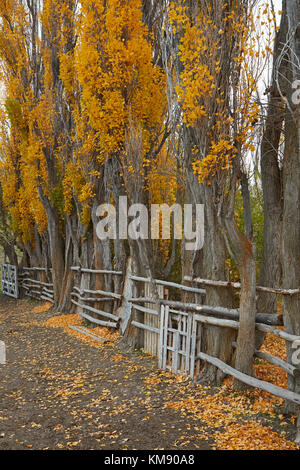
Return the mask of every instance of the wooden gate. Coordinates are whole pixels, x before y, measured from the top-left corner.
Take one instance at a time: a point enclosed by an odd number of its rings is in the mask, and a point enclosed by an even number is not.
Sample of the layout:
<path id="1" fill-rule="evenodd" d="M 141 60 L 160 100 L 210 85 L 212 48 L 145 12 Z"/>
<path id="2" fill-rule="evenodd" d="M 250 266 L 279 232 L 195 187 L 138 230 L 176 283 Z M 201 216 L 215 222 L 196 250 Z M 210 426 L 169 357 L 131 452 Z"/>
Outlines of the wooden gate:
<path id="1" fill-rule="evenodd" d="M 2 293 L 9 296 L 16 298 L 18 298 L 19 293 L 18 292 L 18 287 L 17 268 L 16 266 L 7 264 L 2 264 L 1 277 L 1 283 Z"/>
<path id="2" fill-rule="evenodd" d="M 198 354 L 201 348 L 201 325 L 197 320 L 192 312 L 188 313 L 183 311 L 175 310 L 166 305 L 161 305 L 160 322 L 159 367 L 173 372 L 179 374 L 190 375 L 193 379 L 195 372 L 199 373 L 200 367 L 200 361 Z"/>

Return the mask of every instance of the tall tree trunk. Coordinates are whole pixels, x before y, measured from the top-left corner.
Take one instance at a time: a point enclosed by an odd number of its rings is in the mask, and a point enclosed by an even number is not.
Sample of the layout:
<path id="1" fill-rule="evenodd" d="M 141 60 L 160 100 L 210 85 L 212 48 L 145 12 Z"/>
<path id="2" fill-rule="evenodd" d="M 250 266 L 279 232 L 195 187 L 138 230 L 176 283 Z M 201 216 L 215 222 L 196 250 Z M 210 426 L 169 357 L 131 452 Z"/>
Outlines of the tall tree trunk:
<path id="1" fill-rule="evenodd" d="M 287 64 L 284 58 L 279 63 L 279 59 L 286 41 L 287 29 L 287 22 L 286 15 L 282 15 L 280 28 L 276 35 L 274 48 L 272 82 L 269 91 L 269 99 L 265 127 L 261 147 L 261 173 L 264 204 L 264 234 L 263 249 L 259 281 L 259 285 L 270 287 L 280 287 L 282 275 L 281 262 L 281 241 L 282 219 L 283 204 L 282 199 L 282 177 L 279 165 L 279 147 L 281 135 L 283 128 L 285 104 L 283 100 L 277 85 L 277 78 L 279 75 L 279 85 L 282 86 L 281 73 L 283 76 Z M 276 312 L 277 308 L 277 295 L 268 293 L 258 292 L 258 311 L 269 313 Z"/>
<path id="2" fill-rule="evenodd" d="M 287 289 L 299 288 L 300 284 L 300 213 L 299 209 L 300 205 L 300 105 L 293 101 L 293 94 L 295 90 L 292 86 L 295 80 L 300 80 L 300 71 L 299 67 L 300 55 L 300 0 L 288 0 L 284 5 L 284 13 L 286 6 L 287 18 L 289 27 L 288 34 L 288 44 L 286 44 L 286 49 L 289 56 L 289 69 L 286 78 L 289 85 L 287 95 L 287 106 L 285 122 L 285 132 L 286 136 L 283 173 L 284 198 L 283 219 L 282 252 L 283 278 L 283 287 Z M 300 295 L 284 296 L 283 301 L 284 322 L 286 331 L 295 335 L 300 336 Z M 289 389 L 300 394 L 300 379 L 295 379 L 289 376 Z M 288 361 L 291 362 L 292 350 L 290 344 L 287 344 Z M 291 411 L 296 411 L 297 407 L 292 404 L 287 404 L 287 409 Z"/>
<path id="3" fill-rule="evenodd" d="M 120 175 L 121 169 L 118 161 L 115 159 L 112 163 L 112 179 L 113 193 L 117 214 L 120 214 L 119 198 L 126 195 L 123 182 Z M 125 241 L 120 238 L 119 230 L 117 230 L 116 237 L 114 241 L 114 270 L 123 272 L 123 277 L 125 274 L 126 264 L 126 260 Z M 114 288 L 114 292 L 121 294 L 122 288 L 123 280 L 121 276 L 115 276 L 113 280 Z M 116 308 L 119 305 L 115 304 Z"/>
<path id="4" fill-rule="evenodd" d="M 64 250 L 64 242 L 60 230 L 60 225 L 58 211 L 52 207 L 47 196 L 45 196 L 40 186 L 38 186 L 39 195 L 47 216 L 50 253 L 52 268 L 52 273 L 54 296 L 54 308 L 59 308 L 61 290 L 63 283 L 65 269 Z"/>
<path id="5" fill-rule="evenodd" d="M 195 145 L 195 138 L 194 129 L 191 127 L 184 126 L 182 131 L 183 135 L 183 144 L 185 175 L 186 180 L 185 189 L 183 196 L 183 200 L 180 201 L 182 208 L 184 204 L 191 204 L 195 207 L 196 204 L 204 204 L 204 190 L 203 186 L 199 184 L 198 177 L 194 173 L 192 164 L 193 162 L 193 148 Z M 185 250 L 185 244 L 186 240 L 183 234 L 181 254 L 182 276 L 182 283 L 189 285 L 184 279 L 186 276 L 190 277 L 203 276 L 203 248 L 197 252 L 194 250 Z M 194 303 L 197 297 L 194 293 L 188 292 L 182 292 L 182 301 Z"/>
<path id="6" fill-rule="evenodd" d="M 81 249 L 80 264 L 82 268 L 86 268 L 90 269 L 92 267 L 93 257 L 93 234 L 92 230 L 87 230 L 81 245 Z M 81 272 L 80 290 L 82 291 L 86 289 L 91 289 L 91 283 L 93 274 L 89 273 Z M 84 312 L 84 309 L 79 308 L 78 313 Z"/>
<path id="7" fill-rule="evenodd" d="M 18 266 L 18 258 L 15 249 L 14 242 L 12 242 L 8 243 L 2 244 L 4 251 L 5 258 L 8 258 L 10 264 L 13 265 Z"/>
<path id="8" fill-rule="evenodd" d="M 204 255 L 204 263 L 205 275 L 208 279 L 217 280 L 226 280 L 225 262 L 227 254 L 224 239 L 218 225 L 218 221 L 213 192 L 211 187 L 205 186 L 205 232 Z M 236 340 L 236 333 L 233 329 L 208 326 L 204 328 L 203 340 L 205 353 L 216 357 L 229 364 L 232 362 L 233 354 L 232 342 Z M 213 288 L 207 287 L 206 292 L 205 305 L 220 306 L 230 308 L 233 304 L 233 298 L 231 288 Z M 220 384 L 224 377 L 224 373 L 214 366 L 210 364 L 206 363 L 199 378 L 196 380 L 202 383 Z"/>
<path id="9" fill-rule="evenodd" d="M 73 261 L 73 252 L 72 239 L 68 225 L 66 225 L 66 236 L 65 251 L 65 255 L 64 260 L 65 258 L 64 273 L 63 280 L 61 289 L 58 310 L 63 313 L 69 313 L 73 310 L 73 306 L 71 302 L 71 293 L 73 289 L 75 273 L 71 269 Z"/>

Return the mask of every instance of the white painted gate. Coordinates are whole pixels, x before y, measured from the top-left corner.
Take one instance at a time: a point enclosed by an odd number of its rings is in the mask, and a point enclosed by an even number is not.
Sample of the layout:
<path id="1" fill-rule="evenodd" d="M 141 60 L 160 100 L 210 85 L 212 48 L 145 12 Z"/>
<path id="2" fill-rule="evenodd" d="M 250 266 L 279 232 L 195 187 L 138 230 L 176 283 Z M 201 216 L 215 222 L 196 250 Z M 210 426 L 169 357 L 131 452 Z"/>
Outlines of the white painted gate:
<path id="1" fill-rule="evenodd" d="M 188 375 L 194 377 L 195 370 L 199 373 L 200 359 L 196 356 L 201 347 L 201 325 L 197 322 L 193 313 L 189 313 L 172 309 L 165 305 L 162 305 L 160 315 L 160 333 L 159 356 L 159 367 L 176 373 Z"/>
<path id="2" fill-rule="evenodd" d="M 9 296 L 16 298 L 18 298 L 19 293 L 18 290 L 18 286 L 17 267 L 13 265 L 7 264 L 2 264 L 1 277 L 1 285 L 2 293 Z"/>

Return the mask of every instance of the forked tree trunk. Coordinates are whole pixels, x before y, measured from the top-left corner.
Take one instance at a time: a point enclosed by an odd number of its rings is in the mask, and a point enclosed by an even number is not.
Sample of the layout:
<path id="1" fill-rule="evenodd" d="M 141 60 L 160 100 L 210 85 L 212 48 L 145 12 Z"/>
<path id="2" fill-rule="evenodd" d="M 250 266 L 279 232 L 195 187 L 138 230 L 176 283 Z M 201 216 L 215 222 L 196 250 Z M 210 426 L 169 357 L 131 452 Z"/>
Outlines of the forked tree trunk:
<path id="1" fill-rule="evenodd" d="M 102 269 L 111 271 L 113 269 L 112 262 L 112 245 L 110 239 L 104 239 L 102 240 L 98 239 L 99 245 L 96 240 L 94 235 L 94 242 L 97 246 L 97 254 L 100 264 L 102 264 Z M 92 214 L 93 230 L 96 232 L 97 225 L 99 221 L 98 217 L 96 215 L 97 208 L 100 204 L 99 202 L 101 195 L 98 199 L 94 201 L 92 209 Z M 109 273 L 109 275 L 104 275 L 104 285 L 106 290 L 111 292 L 113 287 L 112 277 Z M 104 195 L 101 196 L 103 197 L 102 201 L 104 201 Z M 103 260 L 100 263 L 100 257 Z"/>
<path id="2" fill-rule="evenodd" d="M 226 249 L 224 239 L 218 226 L 217 213 L 213 202 L 212 191 L 210 187 L 205 187 L 205 194 L 206 198 L 205 207 L 205 226 L 204 263 L 205 274 L 208 279 L 219 280 L 226 280 L 225 264 L 226 258 Z M 233 329 L 209 326 L 205 326 L 203 334 L 203 344 L 202 351 L 220 359 L 227 364 L 231 364 L 233 356 L 233 351 L 232 344 L 236 339 L 236 333 Z M 233 307 L 233 298 L 231 288 L 206 288 L 206 293 L 205 304 L 213 306 L 221 306 L 229 308 Z M 199 377 L 197 378 L 197 382 L 215 384 L 220 384 L 226 375 L 221 370 L 210 364 L 206 363 Z"/>
<path id="3" fill-rule="evenodd" d="M 203 248 L 197 251 L 193 250 L 185 250 L 186 239 L 183 233 L 183 238 L 181 246 L 181 255 L 182 277 L 182 283 L 188 285 L 190 284 L 185 279 L 185 277 L 203 277 Z M 200 204 L 203 199 L 203 195 L 201 198 L 201 186 L 200 186 L 196 175 L 194 175 L 191 167 L 191 163 L 187 163 L 190 159 L 189 156 L 192 155 L 191 142 L 188 144 L 186 141 L 185 146 L 185 151 L 189 153 L 186 159 L 186 175 L 187 183 L 183 197 L 180 202 L 182 206 L 185 204 Z M 201 301 L 196 294 L 183 290 L 181 299 L 183 302 L 190 303 Z"/>

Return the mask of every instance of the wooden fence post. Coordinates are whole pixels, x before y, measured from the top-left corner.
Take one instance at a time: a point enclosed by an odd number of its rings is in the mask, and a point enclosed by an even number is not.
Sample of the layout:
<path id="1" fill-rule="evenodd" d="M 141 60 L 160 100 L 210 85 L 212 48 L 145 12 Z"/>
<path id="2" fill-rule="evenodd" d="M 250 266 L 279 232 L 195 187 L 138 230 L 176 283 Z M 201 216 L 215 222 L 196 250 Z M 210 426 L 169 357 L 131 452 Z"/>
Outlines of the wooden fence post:
<path id="1" fill-rule="evenodd" d="M 123 287 L 122 298 L 122 302 L 116 313 L 116 314 L 120 319 L 120 331 L 123 336 L 128 328 L 129 328 L 132 317 L 132 303 L 128 301 L 133 297 L 133 282 L 130 278 L 132 274 L 132 260 L 130 257 L 127 261 L 125 278 Z"/>
<path id="2" fill-rule="evenodd" d="M 144 336 L 144 349 L 149 353 L 155 356 L 159 356 L 159 338 L 157 334 L 150 331 L 145 331 Z M 154 315 L 149 313 L 144 313 L 144 324 L 155 328 L 160 329 L 160 315 Z M 151 298 L 151 287 L 149 283 L 144 283 L 144 289 L 145 297 Z M 159 299 L 163 299 L 164 295 L 164 285 L 156 285 Z M 145 307 L 151 309 L 152 305 L 148 303 L 145 303 Z"/>

